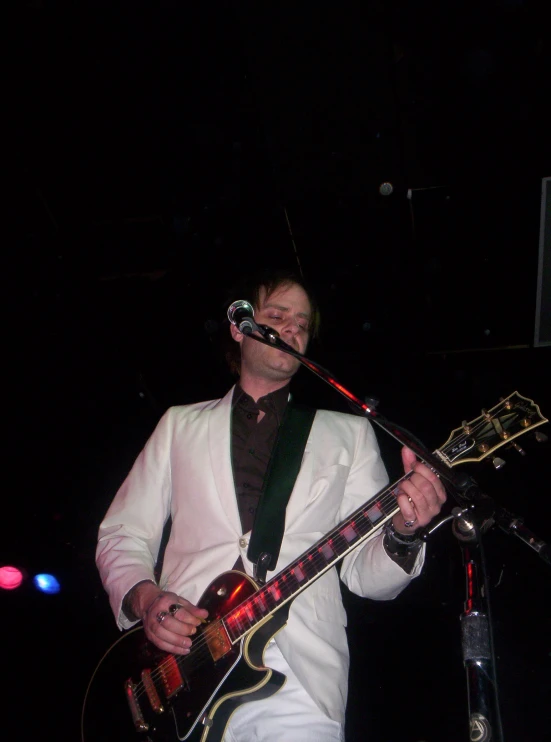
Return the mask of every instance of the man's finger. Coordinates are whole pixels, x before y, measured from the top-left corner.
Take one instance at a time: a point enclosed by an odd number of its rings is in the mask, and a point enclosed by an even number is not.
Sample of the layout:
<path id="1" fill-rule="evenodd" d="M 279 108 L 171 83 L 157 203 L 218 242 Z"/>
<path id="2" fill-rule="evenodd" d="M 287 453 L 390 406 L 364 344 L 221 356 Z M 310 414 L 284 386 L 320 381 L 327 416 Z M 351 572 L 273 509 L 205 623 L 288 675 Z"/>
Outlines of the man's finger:
<path id="1" fill-rule="evenodd" d="M 412 470 L 417 458 L 413 451 L 406 446 L 403 446 L 401 453 L 404 470 L 407 473 Z"/>

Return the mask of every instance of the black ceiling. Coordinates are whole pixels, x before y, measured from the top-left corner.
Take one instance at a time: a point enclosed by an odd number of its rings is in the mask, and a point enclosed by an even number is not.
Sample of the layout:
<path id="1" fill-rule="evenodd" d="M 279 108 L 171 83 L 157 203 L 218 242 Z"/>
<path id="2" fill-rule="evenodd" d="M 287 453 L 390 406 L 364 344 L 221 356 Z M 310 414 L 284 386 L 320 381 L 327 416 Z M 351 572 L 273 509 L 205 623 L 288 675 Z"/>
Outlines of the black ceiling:
<path id="1" fill-rule="evenodd" d="M 533 339 L 541 183 L 551 163 L 546 110 L 548 75 L 543 3 L 515 0 L 450 4 L 426 0 L 420 3 L 276 4 L 240 3 L 164 4 L 164 9 L 60 12 L 55 3 L 32 3 L 13 25 L 12 82 L 9 112 L 14 128 L 7 144 L 15 263 L 9 280 L 23 335 L 30 332 L 42 338 L 56 333 L 63 351 L 79 336 L 95 347 L 128 339 L 153 357 L 173 334 L 196 329 L 195 342 L 207 343 L 204 321 L 219 322 L 230 286 L 240 273 L 260 265 L 298 267 L 317 285 L 324 309 L 326 348 L 338 340 L 359 345 L 372 356 L 380 349 L 421 347 L 428 352 L 530 345 Z M 198 306 L 191 328 L 183 307 Z M 382 182 L 392 183 L 391 196 L 378 192 Z"/>
<path id="2" fill-rule="evenodd" d="M 232 263 L 224 254 L 274 241 L 284 255 L 291 251 L 282 211 L 286 206 L 307 268 L 314 270 L 317 241 L 329 232 L 342 262 L 368 250 L 375 256 L 396 238 L 383 214 L 405 209 L 405 192 L 438 186 L 452 187 L 468 211 L 455 217 L 471 220 L 475 196 L 478 222 L 485 221 L 485 240 L 499 241 L 501 223 L 531 195 L 537 215 L 539 182 L 549 166 L 545 115 L 547 70 L 541 6 L 523 0 L 446 5 L 434 2 L 348 3 L 341 7 L 305 4 L 207 3 L 158 11 L 71 14 L 32 10 L 13 27 L 15 50 L 12 59 L 14 140 L 9 142 L 8 155 L 15 155 L 14 189 L 16 209 L 13 215 L 19 235 L 43 242 L 45 234 L 70 235 L 69 251 L 107 271 L 168 267 L 167 244 L 147 256 L 102 242 L 140 241 L 176 240 L 178 250 L 194 261 L 193 237 L 199 240 L 207 258 Z M 393 182 L 395 193 L 385 200 L 377 191 L 381 181 Z"/>

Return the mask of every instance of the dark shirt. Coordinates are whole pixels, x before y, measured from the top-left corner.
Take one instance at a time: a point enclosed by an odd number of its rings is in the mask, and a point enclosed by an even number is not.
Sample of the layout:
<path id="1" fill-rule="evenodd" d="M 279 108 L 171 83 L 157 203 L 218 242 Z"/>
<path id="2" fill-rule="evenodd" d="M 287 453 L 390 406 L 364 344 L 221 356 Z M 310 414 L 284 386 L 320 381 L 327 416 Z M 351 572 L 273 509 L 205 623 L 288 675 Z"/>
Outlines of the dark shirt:
<path id="1" fill-rule="evenodd" d="M 237 383 L 232 398 L 231 437 L 231 452 L 234 480 L 243 534 L 252 529 L 259 500 L 271 455 L 289 398 L 289 384 L 282 388 L 259 399 L 257 404 Z M 415 546 L 401 554 L 396 552 L 385 543 L 385 548 L 390 557 L 407 572 L 411 572 L 420 546 Z M 122 609 L 126 616 L 133 621 L 138 619 L 133 610 L 131 601 L 133 592 L 129 591 L 124 599 Z M 244 571 L 244 566 L 240 556 L 233 568 Z M 261 421 L 257 422 L 261 409 L 265 413 Z M 153 580 L 141 580 L 147 582 Z"/>
<path id="2" fill-rule="evenodd" d="M 257 403 L 237 384 L 234 390 L 232 406 L 231 450 L 234 481 L 243 535 L 252 529 L 268 466 L 277 435 L 289 399 L 289 385 L 260 398 Z M 421 541 L 405 549 L 400 544 L 396 552 L 396 544 L 385 536 L 384 545 L 388 555 L 408 573 L 412 571 L 421 545 Z M 234 569 L 244 569 L 240 556 Z M 265 413 L 261 421 L 257 422 L 261 409 Z"/>
<path id="3" fill-rule="evenodd" d="M 232 399 L 232 416 L 231 443 L 233 474 L 243 534 L 248 533 L 252 528 L 267 469 L 280 425 L 287 405 L 289 394 L 289 385 L 260 398 L 257 403 L 237 384 Z M 261 410 L 265 413 L 260 422 L 257 421 Z"/>

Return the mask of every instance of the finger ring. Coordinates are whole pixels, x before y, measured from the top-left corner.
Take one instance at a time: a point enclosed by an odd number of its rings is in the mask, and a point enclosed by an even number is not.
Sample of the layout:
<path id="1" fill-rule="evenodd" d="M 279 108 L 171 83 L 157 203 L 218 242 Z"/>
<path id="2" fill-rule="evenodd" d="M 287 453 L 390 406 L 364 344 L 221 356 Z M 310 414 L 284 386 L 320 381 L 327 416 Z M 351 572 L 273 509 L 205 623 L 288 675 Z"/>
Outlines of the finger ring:
<path id="1" fill-rule="evenodd" d="M 415 524 L 417 519 L 413 519 L 413 520 L 404 521 L 404 526 L 410 528 Z"/>
<path id="2" fill-rule="evenodd" d="M 170 605 L 169 610 L 170 615 L 174 616 L 179 609 L 183 607 L 181 604 L 175 603 Z"/>
<path id="3" fill-rule="evenodd" d="M 167 611 L 161 611 L 156 614 L 156 620 L 160 625 L 169 614 Z"/>

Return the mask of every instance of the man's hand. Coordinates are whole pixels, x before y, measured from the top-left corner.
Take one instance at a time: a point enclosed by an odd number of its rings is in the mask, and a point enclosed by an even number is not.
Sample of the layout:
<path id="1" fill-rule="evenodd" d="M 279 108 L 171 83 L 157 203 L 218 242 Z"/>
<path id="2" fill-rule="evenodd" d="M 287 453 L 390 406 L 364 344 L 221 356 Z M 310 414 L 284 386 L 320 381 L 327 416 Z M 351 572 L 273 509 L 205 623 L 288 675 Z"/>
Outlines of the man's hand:
<path id="1" fill-rule="evenodd" d="M 129 594 L 133 613 L 142 620 L 147 638 L 160 649 L 176 654 L 188 654 L 192 643 L 191 636 L 196 633 L 197 627 L 208 616 L 208 612 L 195 606 L 185 599 L 172 592 L 161 591 L 153 582 L 144 582 L 136 585 Z"/>
<path id="2" fill-rule="evenodd" d="M 426 526 L 441 510 L 447 498 L 445 490 L 438 476 L 422 462 L 418 461 L 414 453 L 408 448 L 404 446 L 402 450 L 402 459 L 405 473 L 414 472 L 410 478 L 400 483 L 397 501 L 401 511 L 393 517 L 393 524 L 396 531 L 405 535 L 414 533 L 417 529 Z M 413 523 L 409 527 L 404 524 Z"/>

